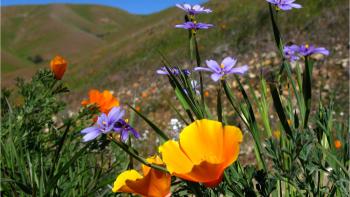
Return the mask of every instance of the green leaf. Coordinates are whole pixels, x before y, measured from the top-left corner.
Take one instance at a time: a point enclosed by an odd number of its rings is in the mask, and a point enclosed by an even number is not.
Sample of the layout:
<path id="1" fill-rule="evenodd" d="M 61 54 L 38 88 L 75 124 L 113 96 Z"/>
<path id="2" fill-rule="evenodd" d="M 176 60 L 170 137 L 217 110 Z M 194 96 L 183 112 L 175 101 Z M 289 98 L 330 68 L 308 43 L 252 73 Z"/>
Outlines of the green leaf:
<path id="1" fill-rule="evenodd" d="M 156 133 L 166 141 L 169 140 L 169 137 L 151 121 L 145 116 L 130 105 L 128 104 L 129 107 L 149 125 Z"/>
<path id="2" fill-rule="evenodd" d="M 273 12 L 272 6 L 269 2 L 269 8 L 270 16 L 272 24 L 273 31 L 276 45 L 279 50 L 281 50 L 282 46 L 281 42 L 281 38 L 280 31 L 279 30 L 276 22 L 275 19 Z"/>
<path id="3" fill-rule="evenodd" d="M 276 111 L 283 127 L 287 134 L 288 135 L 291 137 L 292 137 L 292 132 L 287 120 L 280 98 L 277 88 L 275 84 L 276 83 L 270 83 L 270 89 L 273 100 L 273 103 Z"/>
<path id="4" fill-rule="evenodd" d="M 312 82 L 312 74 L 313 64 L 310 62 L 308 57 L 305 57 L 305 69 L 303 75 L 302 89 L 304 98 L 305 107 L 306 107 L 304 119 L 304 128 L 307 128 L 307 125 L 310 112 L 311 108 L 312 87 L 311 80 Z"/>
<path id="5" fill-rule="evenodd" d="M 80 156 L 84 154 L 86 150 L 90 145 L 90 143 L 87 144 L 77 152 L 76 152 L 70 160 L 64 164 L 62 168 L 60 168 L 56 174 L 50 179 L 49 180 L 48 186 L 46 191 L 46 195 L 43 196 L 48 196 L 53 188 L 54 187 L 56 186 L 57 182 L 62 175 L 73 165 Z"/>

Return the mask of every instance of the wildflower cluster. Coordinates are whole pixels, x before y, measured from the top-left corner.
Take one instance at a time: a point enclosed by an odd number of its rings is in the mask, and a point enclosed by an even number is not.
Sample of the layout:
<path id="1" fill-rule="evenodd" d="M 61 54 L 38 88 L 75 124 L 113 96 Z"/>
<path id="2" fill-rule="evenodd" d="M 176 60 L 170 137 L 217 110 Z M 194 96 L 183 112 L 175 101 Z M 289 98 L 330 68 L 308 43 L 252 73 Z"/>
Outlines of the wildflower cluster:
<path id="1" fill-rule="evenodd" d="M 124 104 L 131 110 L 122 107 L 119 100 L 114 96 L 112 91 L 91 89 L 88 94 L 88 99 L 83 99 L 79 113 L 73 113 L 66 118 L 57 120 L 57 116 L 63 106 L 55 96 L 69 91 L 61 81 L 69 63 L 63 57 L 57 56 L 50 63 L 51 70 L 39 71 L 28 84 L 21 79 L 18 86 L 24 101 L 24 105 L 12 107 L 8 101 L 9 95 L 8 90 L 1 98 L 3 120 L 0 129 L 5 130 L 6 144 L 1 143 L 4 157 L 0 164 L 4 177 L 4 195 L 17 197 L 20 191 L 28 195 L 53 196 L 72 196 L 103 195 L 110 192 L 117 193 L 129 193 L 148 197 L 197 196 L 348 196 L 350 179 L 348 172 L 349 166 L 348 135 L 346 126 L 337 126 L 332 116 L 333 102 L 325 107 L 320 101 L 317 109 L 312 109 L 312 76 L 313 61 L 309 57 L 315 54 L 329 55 L 329 51 L 324 48 L 306 44 L 302 45 L 284 45 L 275 17 L 282 10 L 302 7 L 293 0 L 267 0 L 277 49 L 281 55 L 281 65 L 278 73 L 272 70 L 268 79 L 261 74 L 257 92 L 243 77 L 248 71 L 248 65 L 237 66 L 237 59 L 231 56 L 225 57 L 220 63 L 208 58 L 203 65 L 200 57 L 196 35 L 198 29 L 209 29 L 214 25 L 196 22 L 197 14 L 208 14 L 213 11 L 200 5 L 179 4 L 175 6 L 186 12 L 186 22 L 174 27 L 190 29 L 190 69 L 185 69 L 180 65 L 175 67 L 163 60 L 163 67 L 155 71 L 168 79 L 179 105 L 174 107 L 171 100 L 168 105 L 177 113 L 177 118 L 171 119 L 168 133 L 160 128 L 157 123 L 141 112 L 141 108 L 133 103 Z M 142 140 L 146 140 L 136 129 L 136 115 L 152 129 L 160 140 L 156 150 L 152 152 L 147 149 L 140 153 L 137 149 Z M 214 111 L 208 104 L 210 92 L 204 90 L 203 72 L 208 72 L 217 91 L 216 106 Z M 297 72 L 293 74 L 289 61 L 298 61 L 301 57 L 305 60 L 304 72 L 297 63 Z M 254 151 L 247 153 L 250 163 L 243 163 L 240 154 L 243 144 Z M 231 86 L 230 75 L 234 75 L 235 91 Z M 136 170 L 135 161 L 141 164 L 142 173 Z M 144 89 L 140 97 L 145 99 L 149 96 Z M 271 122 L 271 114 L 277 114 L 277 121 Z M 247 143 L 247 137 L 251 137 L 252 144 Z M 146 137 L 148 131 L 141 134 Z M 80 131 L 81 137 L 76 137 Z"/>
<path id="2" fill-rule="evenodd" d="M 109 91 L 105 90 L 101 97 L 96 98 L 96 94 L 100 95 L 97 90 L 91 90 L 90 93 L 90 100 L 91 104 L 97 104 L 102 113 L 97 119 L 96 124 L 81 131 L 81 133 L 86 135 L 82 138 L 84 142 L 90 141 L 96 138 L 102 134 L 107 134 L 111 132 L 119 133 L 121 137 L 121 141 L 126 142 L 128 138 L 130 132 L 135 138 L 140 138 L 140 134 L 123 119 L 123 117 L 125 114 L 125 110 L 119 107 L 119 103 L 117 99 L 113 97 Z M 113 107 L 109 110 L 108 114 L 104 113 L 109 107 Z M 85 105 L 87 101 L 83 101 L 82 104 Z M 109 95 L 104 98 L 103 95 Z M 108 105 L 107 109 L 105 105 Z"/>

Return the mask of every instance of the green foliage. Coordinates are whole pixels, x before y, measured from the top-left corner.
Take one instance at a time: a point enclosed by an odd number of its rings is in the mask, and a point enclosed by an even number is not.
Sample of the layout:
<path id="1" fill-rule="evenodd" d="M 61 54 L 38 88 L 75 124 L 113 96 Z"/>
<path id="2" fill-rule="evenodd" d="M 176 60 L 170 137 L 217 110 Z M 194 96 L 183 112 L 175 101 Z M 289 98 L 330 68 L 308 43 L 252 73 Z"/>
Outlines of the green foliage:
<path id="1" fill-rule="evenodd" d="M 53 74 L 47 70 L 40 70 L 29 83 L 19 78 L 16 94 L 11 95 L 9 90 L 2 90 L 1 101 L 2 116 L 1 123 L 1 193 L 6 196 L 83 196 L 109 193 L 110 189 L 108 185 L 112 183 L 118 171 L 122 170 L 126 164 L 123 159 L 125 155 L 120 153 L 119 149 L 108 147 L 103 142 L 99 143 L 95 142 L 83 145 L 80 141 L 79 132 L 91 119 L 96 112 L 94 110 L 82 109 L 78 114 L 60 119 L 65 105 L 58 97 L 68 92 L 67 87 L 60 81 L 55 80 Z M 19 100 L 19 103 L 12 103 L 11 100 Z M 112 159 L 117 161 L 112 163 Z"/>

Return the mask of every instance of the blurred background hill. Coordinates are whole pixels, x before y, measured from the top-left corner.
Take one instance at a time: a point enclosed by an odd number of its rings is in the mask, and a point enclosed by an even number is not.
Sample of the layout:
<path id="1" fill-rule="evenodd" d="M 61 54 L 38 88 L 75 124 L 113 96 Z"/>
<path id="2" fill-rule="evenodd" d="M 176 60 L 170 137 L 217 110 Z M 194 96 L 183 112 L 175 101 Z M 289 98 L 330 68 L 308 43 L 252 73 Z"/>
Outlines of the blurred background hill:
<path id="1" fill-rule="evenodd" d="M 188 49 L 187 32 L 181 29 L 173 29 L 174 25 L 183 22 L 184 13 L 175 7 L 156 13 L 148 15 L 134 15 L 120 9 L 95 5 L 51 4 L 47 5 L 13 6 L 1 7 L 1 77 L 2 87 L 11 87 L 18 76 L 28 79 L 38 68 L 47 67 L 51 58 L 59 54 L 66 58 L 70 62 L 64 79 L 73 92 L 72 100 L 78 100 L 73 98 L 79 96 L 78 103 L 89 88 L 111 89 L 117 91 L 117 96 L 130 95 L 134 93 L 142 95 L 146 89 L 150 87 L 157 88 L 156 83 L 160 78 L 155 78 L 155 69 L 161 67 L 161 56 L 163 55 L 174 65 L 188 66 Z M 274 45 L 267 3 L 263 0 L 212 0 L 204 5 L 214 10 L 211 15 L 199 15 L 199 21 L 215 24 L 215 28 L 198 33 L 201 56 L 203 60 L 211 58 L 221 59 L 224 55 L 232 55 L 238 57 L 240 62 L 249 64 L 251 69 L 249 78 L 253 79 L 260 68 L 279 64 L 275 60 Z M 341 101 L 348 106 L 348 86 L 349 74 L 348 70 L 349 62 L 348 58 L 349 42 L 349 0 L 297 0 L 304 7 L 299 10 L 294 10 L 287 12 L 281 12 L 278 19 L 284 39 L 299 44 L 308 42 L 319 46 L 323 46 L 330 50 L 331 54 L 325 61 L 316 76 L 318 81 L 323 81 L 318 85 L 328 91 L 339 90 L 345 97 Z M 131 94 L 131 88 L 135 89 Z"/>

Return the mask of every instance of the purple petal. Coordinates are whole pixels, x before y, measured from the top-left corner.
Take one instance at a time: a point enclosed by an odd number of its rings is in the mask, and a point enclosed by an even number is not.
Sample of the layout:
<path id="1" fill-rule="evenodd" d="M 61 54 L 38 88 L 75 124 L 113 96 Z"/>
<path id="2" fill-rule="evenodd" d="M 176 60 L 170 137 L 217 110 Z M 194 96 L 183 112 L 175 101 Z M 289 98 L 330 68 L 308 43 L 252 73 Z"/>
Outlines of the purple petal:
<path id="1" fill-rule="evenodd" d="M 99 128 L 94 126 L 93 127 L 89 127 L 84 129 L 79 133 L 84 134 L 92 132 L 99 131 Z"/>
<path id="2" fill-rule="evenodd" d="M 160 70 L 157 70 L 156 73 L 160 75 L 167 75 L 168 73 L 168 72 Z"/>
<path id="3" fill-rule="evenodd" d="M 247 65 L 243 65 L 245 66 L 238 67 L 231 69 L 229 73 L 232 74 L 230 73 L 236 74 L 240 74 L 241 75 L 247 72 L 248 70 L 248 66 Z"/>
<path id="4" fill-rule="evenodd" d="M 221 70 L 221 69 L 217 62 L 213 60 L 206 60 L 206 63 L 209 68 L 213 71 L 216 72 L 220 72 Z"/>
<path id="5" fill-rule="evenodd" d="M 196 25 L 196 29 L 208 29 L 214 26 L 215 25 L 203 23 L 197 23 Z"/>
<path id="6" fill-rule="evenodd" d="M 329 51 L 326 49 L 322 47 L 318 47 L 320 48 L 315 48 L 313 51 L 313 53 L 317 53 L 322 54 L 328 56 L 329 55 Z"/>
<path id="7" fill-rule="evenodd" d="M 265 0 L 268 2 L 272 4 L 277 4 L 275 0 Z"/>
<path id="8" fill-rule="evenodd" d="M 211 75 L 212 80 L 216 82 L 217 81 L 221 79 L 223 75 L 222 74 L 214 73 Z"/>
<path id="9" fill-rule="evenodd" d="M 104 124 L 105 126 L 104 122 L 108 122 L 108 116 L 104 113 L 103 113 L 98 117 L 97 121 L 97 125 L 100 125 L 98 126 L 103 127 Z"/>
<path id="10" fill-rule="evenodd" d="M 191 5 L 189 4 L 183 4 L 183 8 L 187 10 L 190 10 L 191 9 Z"/>
<path id="11" fill-rule="evenodd" d="M 101 133 L 101 131 L 100 133 L 97 129 L 96 131 L 90 132 L 86 134 L 83 138 L 83 142 L 91 141 L 92 140 L 98 137 Z"/>
<path id="12" fill-rule="evenodd" d="M 167 70 L 163 67 L 159 69 L 155 72 L 158 74 L 163 75 L 167 75 L 168 74 Z"/>
<path id="13" fill-rule="evenodd" d="M 193 5 L 192 9 L 196 11 L 201 11 L 202 9 L 202 7 L 200 5 L 196 4 L 197 5 Z"/>
<path id="14" fill-rule="evenodd" d="M 131 133 L 133 134 L 135 138 L 139 139 L 140 137 L 140 135 L 135 129 L 131 128 L 130 129 Z"/>
<path id="15" fill-rule="evenodd" d="M 176 4 L 176 8 L 177 7 L 183 10 L 188 11 L 182 6 L 184 5 L 178 4 Z"/>
<path id="16" fill-rule="evenodd" d="M 278 7 L 282 10 L 291 10 L 292 8 L 293 7 L 287 4 L 279 4 Z"/>
<path id="17" fill-rule="evenodd" d="M 293 3 L 292 3 L 289 5 L 294 8 L 297 8 L 298 9 L 303 7 L 299 4 Z M 294 2 L 294 1 L 293 0 L 293 2 Z"/>
<path id="18" fill-rule="evenodd" d="M 109 113 L 108 115 L 109 123 L 112 124 L 123 117 L 125 113 L 125 109 L 124 111 L 121 107 L 113 107 Z"/>
<path id="19" fill-rule="evenodd" d="M 128 138 L 129 134 L 128 131 L 124 130 L 122 130 L 121 135 L 121 139 L 124 143 Z"/>
<path id="20" fill-rule="evenodd" d="M 210 9 L 204 9 L 203 11 L 206 13 L 211 13 L 213 11 Z"/>
<path id="21" fill-rule="evenodd" d="M 224 66 L 224 71 L 226 71 L 226 72 L 232 69 L 235 65 L 237 61 L 236 59 L 230 57 L 226 57 L 222 62 L 221 64 L 225 65 Z"/>
<path id="22" fill-rule="evenodd" d="M 176 27 L 174 28 L 178 28 L 189 29 L 189 27 L 184 24 L 179 24 L 174 26 Z"/>
<path id="23" fill-rule="evenodd" d="M 194 70 L 197 71 L 205 71 L 212 72 L 214 71 L 209 68 L 199 67 L 195 67 Z"/>

